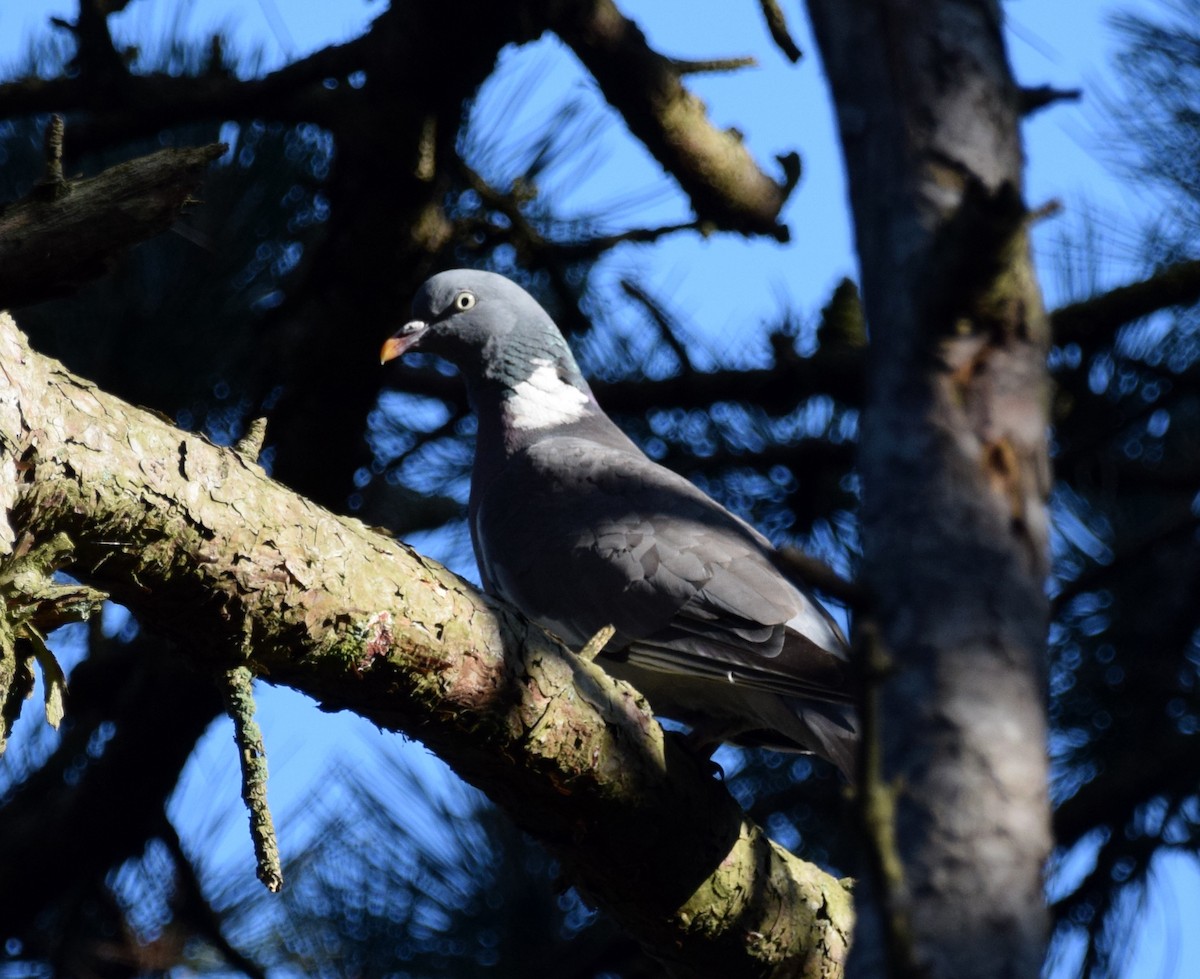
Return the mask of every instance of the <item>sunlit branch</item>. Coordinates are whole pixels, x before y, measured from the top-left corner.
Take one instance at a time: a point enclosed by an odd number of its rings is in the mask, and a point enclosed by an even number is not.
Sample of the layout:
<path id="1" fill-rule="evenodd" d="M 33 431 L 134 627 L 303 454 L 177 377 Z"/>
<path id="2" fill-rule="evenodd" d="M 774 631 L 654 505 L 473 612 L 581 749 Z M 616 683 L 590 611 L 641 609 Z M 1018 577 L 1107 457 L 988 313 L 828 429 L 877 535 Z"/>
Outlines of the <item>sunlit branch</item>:
<path id="1" fill-rule="evenodd" d="M 802 52 L 792 37 L 788 27 L 784 13 L 776 0 L 760 0 L 760 6 L 771 36 L 776 45 L 789 61 L 796 63 L 803 57 Z"/>
<path id="2" fill-rule="evenodd" d="M 697 217 L 725 230 L 767 235 L 787 241 L 788 229 L 778 221 L 786 196 L 786 183 L 773 180 L 761 171 L 736 133 L 717 129 L 708 118 L 703 103 L 684 88 L 679 71 L 668 58 L 651 49 L 640 29 L 608 0 L 591 0 L 586 3 L 557 5 L 548 24 L 575 52 L 601 88 L 608 102 L 622 114 L 631 132 L 670 173 L 690 199 Z"/>
<path id="3" fill-rule="evenodd" d="M 431 561 L 353 521 L 325 511 L 270 479 L 235 452 L 190 435 L 79 380 L 30 349 L 9 318 L 0 316 L 0 354 L 11 383 L 11 395 L 0 401 L 0 442 L 8 457 L 31 461 L 19 484 L 0 483 L 11 525 L 0 525 L 0 541 L 63 531 L 76 543 L 74 573 L 104 582 L 151 627 L 174 635 L 199 668 L 216 671 L 240 650 L 258 675 L 306 691 L 329 709 L 346 709 L 418 738 L 554 850 L 568 875 L 646 947 L 698 974 L 715 962 L 722 976 L 798 972 L 804 963 L 829 962 L 824 972 L 836 976 L 845 960 L 853 913 L 841 883 L 786 853 L 749 821 L 710 770 L 653 722 L 643 699 L 516 614 Z"/>
<path id="4" fill-rule="evenodd" d="M 752 56 L 745 56 L 719 59 L 694 60 L 670 58 L 669 63 L 680 75 L 714 73 L 725 73 L 758 66 L 757 59 Z"/>

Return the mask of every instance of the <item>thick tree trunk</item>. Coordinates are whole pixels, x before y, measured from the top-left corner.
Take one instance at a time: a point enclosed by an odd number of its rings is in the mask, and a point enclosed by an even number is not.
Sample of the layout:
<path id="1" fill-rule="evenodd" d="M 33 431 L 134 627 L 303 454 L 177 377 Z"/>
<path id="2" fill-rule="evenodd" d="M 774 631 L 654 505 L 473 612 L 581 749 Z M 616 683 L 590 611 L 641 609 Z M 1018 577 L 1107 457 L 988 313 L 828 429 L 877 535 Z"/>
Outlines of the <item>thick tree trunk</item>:
<path id="1" fill-rule="evenodd" d="M 812 17 L 835 99 L 850 182 L 871 347 L 861 446 L 863 580 L 871 595 L 874 627 L 864 630 L 866 748 L 863 793 L 872 869 L 859 896 L 861 916 L 852 973 L 980 979 L 1038 975 L 1048 928 L 1040 874 L 1049 846 L 1044 700 L 1047 447 L 1046 321 L 1030 262 L 1022 201 L 1018 101 L 1003 47 L 999 4 L 988 0 L 809 0 Z"/>
<path id="2" fill-rule="evenodd" d="M 307 692 L 328 708 L 348 709 L 421 740 L 558 854 L 570 879 L 680 976 L 841 976 L 852 919 L 849 895 L 838 881 L 778 848 L 743 814 L 710 771 L 653 721 L 642 698 L 448 572 L 356 521 L 332 515 L 269 479 L 250 459 L 183 432 L 102 392 L 30 350 L 6 313 L 0 317 L 0 508 L 11 521 L 0 525 L 0 570 L 57 533 L 70 537 L 73 573 L 105 588 L 213 672 L 244 661 L 263 678 Z"/>

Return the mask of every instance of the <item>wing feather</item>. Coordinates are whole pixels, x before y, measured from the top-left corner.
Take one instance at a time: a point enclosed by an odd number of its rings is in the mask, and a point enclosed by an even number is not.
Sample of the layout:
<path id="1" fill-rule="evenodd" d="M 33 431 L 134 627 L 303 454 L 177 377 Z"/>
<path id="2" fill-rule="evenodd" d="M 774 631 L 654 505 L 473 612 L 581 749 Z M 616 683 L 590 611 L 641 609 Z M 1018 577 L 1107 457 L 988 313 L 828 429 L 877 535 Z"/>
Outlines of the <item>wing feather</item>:
<path id="1" fill-rule="evenodd" d="M 577 647 L 609 623 L 618 631 L 606 651 L 614 672 L 633 680 L 660 713 L 697 723 L 708 720 L 745 725 L 759 717 L 732 716 L 749 711 L 767 716 L 784 704 L 793 728 L 774 740 L 828 753 L 826 742 L 839 730 L 853 730 L 845 638 L 827 610 L 774 568 L 767 540 L 682 478 L 623 445 L 611 446 L 576 437 L 549 437 L 510 458 L 505 469 L 472 504 L 480 564 L 489 587 Z M 754 726 L 779 731 L 788 720 L 774 717 Z M 805 704 L 811 705 L 812 723 L 805 722 Z M 731 699 L 731 687 L 743 692 Z"/>

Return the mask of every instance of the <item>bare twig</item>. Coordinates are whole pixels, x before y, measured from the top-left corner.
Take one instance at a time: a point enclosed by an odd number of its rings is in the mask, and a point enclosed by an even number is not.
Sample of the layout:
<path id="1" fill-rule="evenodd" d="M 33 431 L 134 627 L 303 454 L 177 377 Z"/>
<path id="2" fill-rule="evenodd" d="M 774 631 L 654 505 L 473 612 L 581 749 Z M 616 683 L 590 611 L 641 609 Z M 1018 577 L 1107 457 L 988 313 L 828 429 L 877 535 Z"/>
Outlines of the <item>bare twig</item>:
<path id="1" fill-rule="evenodd" d="M 579 650 L 578 655 L 583 659 L 590 662 L 601 652 L 616 632 L 615 627 L 610 624 L 603 627 Z"/>
<path id="2" fill-rule="evenodd" d="M 1047 85 L 1022 88 L 1018 91 L 1019 110 L 1024 117 L 1031 115 L 1042 109 L 1061 101 L 1078 101 L 1082 96 L 1082 91 L 1078 89 L 1057 89 Z"/>
<path id="3" fill-rule="evenodd" d="M 65 180 L 62 161 L 64 142 L 65 123 L 62 115 L 54 114 L 47 125 L 45 135 L 45 152 L 46 164 L 44 176 L 37 186 L 37 190 L 47 200 L 53 201 L 58 200 L 70 193 L 70 184 Z"/>
<path id="4" fill-rule="evenodd" d="M 265 440 L 268 422 L 266 417 L 259 417 L 252 420 L 243 434 L 234 444 L 234 450 L 250 462 L 256 464 L 261 454 Z"/>
<path id="5" fill-rule="evenodd" d="M 277 892 L 284 886 L 277 839 L 267 800 L 267 761 L 260 728 L 254 718 L 255 708 L 252 689 L 252 674 L 247 666 L 240 665 L 224 672 L 222 690 L 228 714 L 233 721 L 242 777 L 241 786 L 242 796 L 249 812 L 251 832 L 257 863 L 257 876 L 272 893 Z"/>
<path id="6" fill-rule="evenodd" d="M 783 54 L 793 63 L 799 61 L 803 55 L 801 50 L 792 38 L 786 22 L 786 17 L 776 0 L 760 0 L 760 5 L 770 33 L 772 38 Z"/>
<path id="7" fill-rule="evenodd" d="M 759 66 L 757 60 L 752 56 L 743 56 L 718 59 L 668 59 L 672 67 L 681 75 L 695 74 L 732 72 L 746 68 Z"/>

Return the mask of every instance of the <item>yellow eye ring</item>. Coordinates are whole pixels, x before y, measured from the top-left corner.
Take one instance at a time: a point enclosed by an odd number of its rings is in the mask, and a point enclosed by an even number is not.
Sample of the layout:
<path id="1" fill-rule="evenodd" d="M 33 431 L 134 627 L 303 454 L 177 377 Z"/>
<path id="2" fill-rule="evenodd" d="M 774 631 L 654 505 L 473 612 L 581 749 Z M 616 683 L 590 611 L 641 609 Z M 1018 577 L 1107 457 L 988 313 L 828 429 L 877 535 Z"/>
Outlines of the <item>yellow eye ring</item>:
<path id="1" fill-rule="evenodd" d="M 472 293 L 465 291 L 458 294 L 453 301 L 453 307 L 459 311 L 465 311 L 471 309 L 476 303 L 476 298 Z"/>

